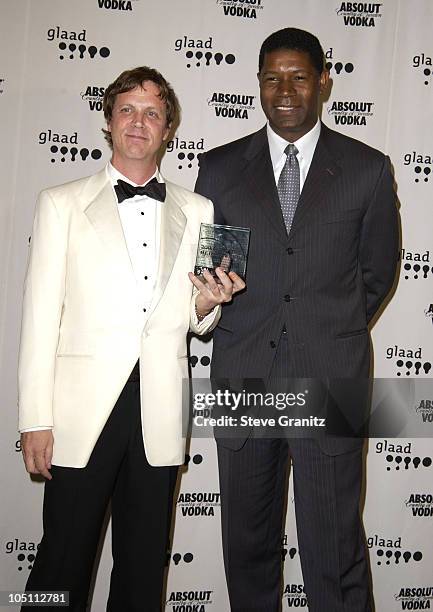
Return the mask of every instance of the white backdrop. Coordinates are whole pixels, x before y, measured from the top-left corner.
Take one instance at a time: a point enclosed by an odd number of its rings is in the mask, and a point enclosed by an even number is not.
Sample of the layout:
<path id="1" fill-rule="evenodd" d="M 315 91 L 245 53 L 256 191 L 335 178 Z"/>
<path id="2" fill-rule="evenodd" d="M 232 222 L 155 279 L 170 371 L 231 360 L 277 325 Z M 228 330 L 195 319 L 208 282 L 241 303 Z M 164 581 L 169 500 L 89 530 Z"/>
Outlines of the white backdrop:
<path id="1" fill-rule="evenodd" d="M 1 438 L 0 590 L 23 589 L 41 534 L 42 485 L 30 482 L 23 469 L 16 428 L 16 368 L 23 281 L 35 199 L 40 189 L 98 171 L 110 156 L 102 135 L 103 119 L 100 102 L 104 87 L 125 69 L 144 64 L 158 68 L 174 86 L 183 107 L 182 123 L 162 162 L 162 171 L 170 179 L 192 189 L 197 173 L 197 154 L 255 130 L 264 124 L 256 80 L 258 50 L 264 37 L 285 25 L 304 28 L 318 35 L 324 47 L 332 78 L 331 96 L 323 105 L 322 120 L 329 126 L 389 153 L 394 166 L 402 221 L 402 260 L 400 279 L 395 296 L 373 331 L 376 376 L 430 378 L 433 353 L 433 223 L 432 170 L 433 115 L 432 41 L 433 7 L 431 0 L 384 0 L 380 3 L 312 0 L 183 0 L 5 0 L 0 7 L 0 119 L 2 144 L 0 230 L 0 311 L 1 407 L 4 417 Z M 431 608 L 432 604 L 433 529 L 432 440 L 419 438 L 410 440 L 371 440 L 367 457 L 367 482 L 364 517 L 378 612 Z M 182 612 L 225 612 L 229 611 L 221 557 L 219 494 L 214 443 L 210 440 L 194 440 L 183 477 L 176 513 L 176 526 L 167 593 L 167 610 Z M 307 608 L 297 546 L 291 489 L 283 551 L 285 558 L 285 590 L 283 608 Z M 96 583 L 92 610 L 104 610 L 111 561 L 107 536 Z M 195 376 L 207 376 L 211 346 L 192 341 L 192 371 Z M 217 103 L 219 93 L 234 95 L 233 103 Z"/>

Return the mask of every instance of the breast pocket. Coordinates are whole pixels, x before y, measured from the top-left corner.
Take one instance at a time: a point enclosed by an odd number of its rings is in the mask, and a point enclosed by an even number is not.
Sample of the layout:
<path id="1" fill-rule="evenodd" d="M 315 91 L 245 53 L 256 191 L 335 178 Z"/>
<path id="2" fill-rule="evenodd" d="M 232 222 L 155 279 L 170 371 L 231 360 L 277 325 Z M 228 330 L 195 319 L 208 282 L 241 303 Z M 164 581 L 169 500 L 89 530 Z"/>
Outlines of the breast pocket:
<path id="1" fill-rule="evenodd" d="M 354 222 L 358 221 L 361 217 L 361 208 L 354 208 L 338 211 L 334 211 L 318 219 L 318 223 L 322 225 L 337 223 Z"/>

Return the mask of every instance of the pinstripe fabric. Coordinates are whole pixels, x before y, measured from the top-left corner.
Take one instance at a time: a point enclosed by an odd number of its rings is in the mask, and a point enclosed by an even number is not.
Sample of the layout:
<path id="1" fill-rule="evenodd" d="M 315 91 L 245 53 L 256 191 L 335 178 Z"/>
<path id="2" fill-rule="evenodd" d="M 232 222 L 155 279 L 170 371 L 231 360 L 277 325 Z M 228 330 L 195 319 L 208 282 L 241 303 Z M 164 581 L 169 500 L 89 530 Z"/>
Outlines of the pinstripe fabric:
<path id="1" fill-rule="evenodd" d="M 224 561 L 232 612 L 279 612 L 281 603 L 281 555 L 285 505 L 287 498 L 286 480 L 289 452 L 292 457 L 299 552 L 310 612 L 372 612 L 366 549 L 359 511 L 359 504 L 362 476 L 362 449 L 331 457 L 322 452 L 314 439 L 257 439 L 249 437 L 240 451 L 233 451 L 218 443 Z M 281 338 L 270 378 L 282 379 L 289 351 L 285 333 Z"/>
<path id="2" fill-rule="evenodd" d="M 275 182 L 265 129 L 203 154 L 195 190 L 214 201 L 215 222 L 251 228 L 246 290 L 225 307 L 214 336 L 212 376 L 216 378 L 267 378 L 271 373 L 274 378 L 365 378 L 370 374 L 370 340 L 367 326 L 392 287 L 398 259 L 398 219 L 389 160 L 382 153 L 322 126 L 320 137 L 300 196 L 289 235 L 285 227 Z M 298 536 L 306 590 L 312 612 L 370 612 L 366 557 L 358 506 L 361 477 L 361 441 L 341 438 L 283 441 L 252 438 L 248 431 L 243 438 L 218 440 L 225 563 L 233 612 L 273 612 L 279 609 L 279 579 L 276 543 L 281 533 L 284 498 L 282 487 L 289 443 L 293 463 Z M 279 343 L 282 328 L 288 330 Z"/>

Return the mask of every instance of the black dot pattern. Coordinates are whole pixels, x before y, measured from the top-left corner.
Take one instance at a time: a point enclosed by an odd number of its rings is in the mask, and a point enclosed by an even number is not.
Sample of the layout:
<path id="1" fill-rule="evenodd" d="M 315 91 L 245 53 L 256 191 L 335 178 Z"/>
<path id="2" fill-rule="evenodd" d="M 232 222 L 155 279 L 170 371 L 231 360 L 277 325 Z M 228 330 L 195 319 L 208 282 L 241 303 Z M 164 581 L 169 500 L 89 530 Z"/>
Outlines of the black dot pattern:
<path id="1" fill-rule="evenodd" d="M 286 161 L 279 178 L 278 183 L 278 192 L 283 216 L 287 232 L 289 234 L 298 202 L 300 193 L 300 173 L 299 164 L 297 158 L 298 151 L 295 145 L 291 143 L 285 149 Z"/>

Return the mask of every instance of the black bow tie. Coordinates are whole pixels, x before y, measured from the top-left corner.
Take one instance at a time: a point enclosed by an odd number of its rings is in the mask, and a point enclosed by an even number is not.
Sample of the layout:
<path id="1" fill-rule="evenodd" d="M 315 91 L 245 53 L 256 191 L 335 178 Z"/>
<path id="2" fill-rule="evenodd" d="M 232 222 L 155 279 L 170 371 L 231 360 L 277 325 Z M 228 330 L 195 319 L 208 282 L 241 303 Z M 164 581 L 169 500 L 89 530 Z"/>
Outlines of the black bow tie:
<path id="1" fill-rule="evenodd" d="M 166 195 L 166 187 L 165 183 L 159 183 L 155 177 L 144 186 L 134 186 L 125 181 L 119 179 L 114 187 L 119 203 L 126 199 L 134 197 L 135 195 L 146 196 L 159 201 L 164 202 Z"/>

